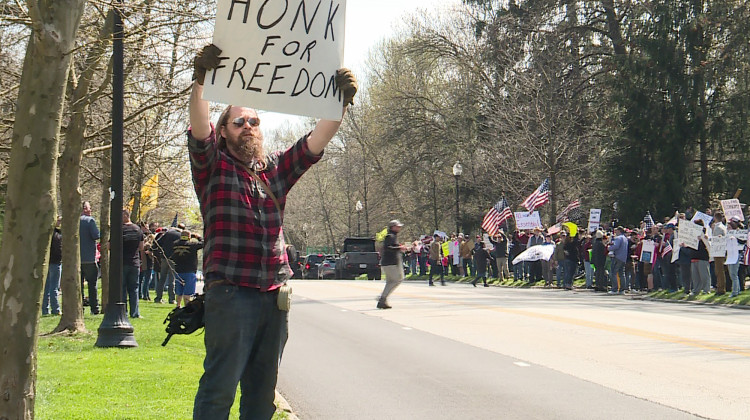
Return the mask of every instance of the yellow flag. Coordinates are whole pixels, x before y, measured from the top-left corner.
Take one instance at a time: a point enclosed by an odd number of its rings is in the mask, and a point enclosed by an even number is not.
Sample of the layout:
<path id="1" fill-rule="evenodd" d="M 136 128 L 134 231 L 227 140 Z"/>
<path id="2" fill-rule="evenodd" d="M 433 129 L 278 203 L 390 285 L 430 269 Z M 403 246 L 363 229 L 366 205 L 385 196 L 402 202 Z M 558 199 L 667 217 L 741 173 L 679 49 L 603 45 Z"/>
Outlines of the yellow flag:
<path id="1" fill-rule="evenodd" d="M 148 179 L 146 183 L 143 186 L 141 192 L 140 215 L 145 215 L 147 212 L 156 208 L 158 203 L 158 172 L 155 175 Z"/>

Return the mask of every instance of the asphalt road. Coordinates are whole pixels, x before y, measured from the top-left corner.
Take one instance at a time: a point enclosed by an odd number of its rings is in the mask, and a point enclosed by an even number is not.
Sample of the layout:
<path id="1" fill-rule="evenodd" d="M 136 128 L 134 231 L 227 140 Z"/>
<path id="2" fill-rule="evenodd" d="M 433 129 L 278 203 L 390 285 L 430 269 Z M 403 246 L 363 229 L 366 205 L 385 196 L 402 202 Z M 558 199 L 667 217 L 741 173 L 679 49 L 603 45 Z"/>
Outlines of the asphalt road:
<path id="1" fill-rule="evenodd" d="M 696 418 L 749 419 L 750 411 L 750 311 L 734 309 L 639 301 L 620 296 L 538 289 L 475 288 L 456 284 L 432 287 L 419 283 L 404 283 L 389 300 L 394 309 L 377 311 L 374 298 L 383 287 L 383 281 L 294 281 L 295 298 L 290 317 L 290 337 L 282 360 L 278 387 L 301 419 L 677 419 Z"/>

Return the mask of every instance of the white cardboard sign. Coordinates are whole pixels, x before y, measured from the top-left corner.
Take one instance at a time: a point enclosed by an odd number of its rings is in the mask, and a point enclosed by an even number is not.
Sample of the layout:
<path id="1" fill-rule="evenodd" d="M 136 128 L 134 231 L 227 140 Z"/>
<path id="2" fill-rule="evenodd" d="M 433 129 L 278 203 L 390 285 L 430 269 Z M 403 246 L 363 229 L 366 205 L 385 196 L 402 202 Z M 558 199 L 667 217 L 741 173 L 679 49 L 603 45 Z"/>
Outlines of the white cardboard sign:
<path id="1" fill-rule="evenodd" d="M 736 217 L 743 222 L 745 220 L 744 215 L 742 211 L 739 199 L 730 199 L 726 200 L 721 200 L 721 203 L 725 217 L 729 221 L 732 217 Z"/>
<path id="2" fill-rule="evenodd" d="M 525 212 L 515 212 L 514 215 L 517 229 L 522 230 L 532 229 L 535 227 L 541 227 L 542 225 L 539 212 L 535 210 L 533 213 Z"/>
<path id="3" fill-rule="evenodd" d="M 272 111 L 332 120 L 342 120 L 343 96 L 334 81 L 337 70 L 343 66 L 343 61 L 346 0 L 267 0 L 263 1 L 241 0 L 218 0 L 213 43 L 222 50 L 221 62 L 216 69 L 207 73 L 204 88 L 203 99 Z"/>
<path id="4" fill-rule="evenodd" d="M 680 218 L 678 227 L 679 231 L 679 239 L 680 243 L 684 243 L 686 247 L 688 247 L 697 250 L 699 246 L 699 241 L 698 237 L 704 234 L 703 227 L 691 222 Z"/>
<path id="5" fill-rule="evenodd" d="M 590 212 L 588 224 L 588 230 L 591 232 L 599 228 L 600 227 L 601 213 L 601 209 L 590 209 Z"/>
<path id="6" fill-rule="evenodd" d="M 721 257 L 725 257 L 727 250 L 727 237 L 722 236 L 720 237 L 715 237 L 709 238 L 710 244 L 710 250 L 709 250 L 711 258 Z"/>
<path id="7" fill-rule="evenodd" d="M 728 230 L 727 232 L 727 236 L 733 236 L 738 239 L 741 240 L 746 241 L 747 239 L 748 233 L 748 229 L 741 229 L 739 230 Z"/>
<path id="8" fill-rule="evenodd" d="M 705 213 L 698 211 L 696 211 L 696 212 L 692 219 L 691 218 L 691 222 L 695 223 L 696 220 L 700 219 L 704 221 L 704 226 L 709 226 L 713 220 L 713 216 L 705 214 Z"/>
<path id="9" fill-rule="evenodd" d="M 644 240 L 642 243 L 642 247 L 641 254 L 639 258 L 641 262 L 651 263 L 654 259 L 655 246 L 655 242 L 652 240 Z"/>

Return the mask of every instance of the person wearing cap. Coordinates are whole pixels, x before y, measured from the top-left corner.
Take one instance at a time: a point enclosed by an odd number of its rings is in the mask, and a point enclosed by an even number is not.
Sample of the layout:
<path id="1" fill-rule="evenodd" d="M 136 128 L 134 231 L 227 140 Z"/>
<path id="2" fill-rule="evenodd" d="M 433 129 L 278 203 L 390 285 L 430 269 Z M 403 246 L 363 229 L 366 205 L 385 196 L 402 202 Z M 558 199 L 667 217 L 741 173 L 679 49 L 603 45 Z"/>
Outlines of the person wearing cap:
<path id="1" fill-rule="evenodd" d="M 597 230 L 594 235 L 594 239 L 591 250 L 591 262 L 594 267 L 594 288 L 596 291 L 607 292 L 606 275 L 606 267 L 607 249 L 603 242 L 604 234 L 603 230 Z"/>
<path id="2" fill-rule="evenodd" d="M 615 230 L 615 237 L 609 248 L 609 252 L 613 255 L 611 266 L 610 279 L 612 287 L 609 293 L 614 294 L 623 294 L 626 287 L 625 274 L 624 266 L 627 260 L 628 251 L 628 242 L 625 236 L 625 230 L 622 226 L 618 226 Z"/>
<path id="3" fill-rule="evenodd" d="M 178 308 L 187 304 L 192 296 L 195 294 L 196 282 L 196 273 L 198 266 L 198 251 L 204 247 L 203 240 L 187 230 L 183 230 L 179 240 L 174 243 L 173 248 L 172 260 L 174 263 L 176 273 L 175 282 L 176 304 Z"/>
<path id="4" fill-rule="evenodd" d="M 387 301 L 388 297 L 403 280 L 404 276 L 402 257 L 402 253 L 406 250 L 405 246 L 398 243 L 397 236 L 404 225 L 398 220 L 391 220 L 388 224 L 388 232 L 383 243 L 383 255 L 381 259 L 381 264 L 386 283 L 383 291 L 381 294 L 377 304 L 377 309 L 390 309 L 391 307 Z"/>

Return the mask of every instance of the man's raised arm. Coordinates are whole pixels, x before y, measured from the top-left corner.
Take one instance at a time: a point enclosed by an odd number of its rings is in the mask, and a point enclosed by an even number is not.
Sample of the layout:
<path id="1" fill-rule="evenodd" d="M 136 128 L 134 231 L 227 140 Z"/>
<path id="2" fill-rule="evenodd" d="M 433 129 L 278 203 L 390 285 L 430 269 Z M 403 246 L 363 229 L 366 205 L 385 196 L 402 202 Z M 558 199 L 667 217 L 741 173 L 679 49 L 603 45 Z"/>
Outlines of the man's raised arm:
<path id="1" fill-rule="evenodd" d="M 310 135 L 307 140 L 309 149 L 313 154 L 318 155 L 323 152 L 324 149 L 336 133 L 341 125 L 341 121 L 324 120 L 320 120 Z M 342 118 L 348 106 L 353 104 L 353 99 L 358 89 L 358 85 L 355 77 L 349 69 L 343 68 L 338 70 L 335 78 L 336 84 L 343 93 L 344 97 L 344 105 L 342 113 Z"/>
<path id="2" fill-rule="evenodd" d="M 194 59 L 194 63 L 193 86 L 190 98 L 189 108 L 190 124 L 192 128 L 192 134 L 195 139 L 202 140 L 207 138 L 210 134 L 211 130 L 210 123 L 209 102 L 202 99 L 203 87 L 206 71 L 215 68 L 220 62 L 219 57 L 221 50 L 212 43 L 202 49 Z"/>

